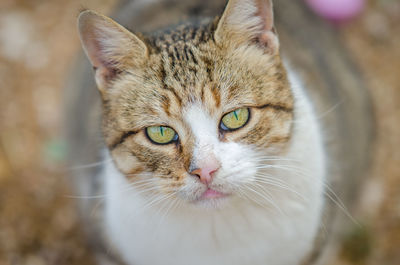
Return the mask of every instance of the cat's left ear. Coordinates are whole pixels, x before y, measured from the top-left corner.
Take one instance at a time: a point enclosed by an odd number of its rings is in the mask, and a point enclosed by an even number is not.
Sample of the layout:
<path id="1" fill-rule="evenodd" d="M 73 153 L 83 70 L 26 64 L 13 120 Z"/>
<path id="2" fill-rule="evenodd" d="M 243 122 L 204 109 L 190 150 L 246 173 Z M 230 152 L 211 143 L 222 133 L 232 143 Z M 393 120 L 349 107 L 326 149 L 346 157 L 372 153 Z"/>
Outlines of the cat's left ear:
<path id="1" fill-rule="evenodd" d="M 274 20 L 272 0 L 230 0 L 219 22 L 214 36 L 217 43 L 221 45 L 231 45 L 238 46 L 244 44 L 257 44 L 272 54 L 278 53 L 279 49 L 279 41 L 274 26 Z"/>
<path id="2" fill-rule="evenodd" d="M 78 21 L 78 27 L 81 41 L 84 50 L 96 72 L 95 77 L 98 88 L 102 91 L 108 88 L 110 81 L 114 79 L 118 74 L 126 69 L 130 69 L 141 66 L 145 62 L 148 57 L 148 49 L 145 43 L 132 33 L 111 19 L 107 17 L 90 10 L 82 12 L 79 16 Z"/>

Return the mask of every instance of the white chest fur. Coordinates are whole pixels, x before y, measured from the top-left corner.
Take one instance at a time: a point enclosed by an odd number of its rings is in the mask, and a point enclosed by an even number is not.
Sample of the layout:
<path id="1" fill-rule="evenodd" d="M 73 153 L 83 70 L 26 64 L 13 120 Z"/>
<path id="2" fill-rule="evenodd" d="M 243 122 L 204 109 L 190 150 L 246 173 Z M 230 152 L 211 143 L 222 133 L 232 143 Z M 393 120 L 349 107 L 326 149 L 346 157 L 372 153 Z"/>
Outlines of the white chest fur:
<path id="1" fill-rule="evenodd" d="M 156 207 L 143 207 L 147 204 L 134 188 L 127 188 L 129 184 L 123 175 L 119 173 L 112 164 L 108 164 L 103 172 L 106 186 L 106 196 L 105 227 L 111 243 L 120 253 L 125 261 L 131 265 L 162 265 L 166 264 L 183 265 L 243 265 L 247 264 L 258 265 L 296 265 L 310 250 L 316 233 L 319 227 L 323 196 L 323 185 L 325 174 L 325 162 L 320 131 L 311 105 L 296 81 L 292 78 L 295 101 L 295 122 L 290 148 L 285 158 L 296 162 L 292 168 L 301 167 L 302 175 L 297 171 L 279 171 L 275 177 L 281 180 L 291 189 L 297 191 L 295 193 L 279 189 L 270 192 L 276 207 L 282 211 L 280 212 L 274 208 L 266 209 L 253 203 L 237 200 L 229 207 L 218 210 L 178 208 L 165 214 L 167 210 Z"/>

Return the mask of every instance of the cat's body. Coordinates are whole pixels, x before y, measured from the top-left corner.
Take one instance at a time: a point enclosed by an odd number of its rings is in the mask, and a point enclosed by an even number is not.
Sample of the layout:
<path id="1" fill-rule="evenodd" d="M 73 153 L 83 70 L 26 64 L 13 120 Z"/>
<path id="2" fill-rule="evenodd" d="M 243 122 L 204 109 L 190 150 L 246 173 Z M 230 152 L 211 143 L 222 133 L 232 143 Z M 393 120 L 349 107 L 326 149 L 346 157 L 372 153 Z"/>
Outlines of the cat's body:
<path id="1" fill-rule="evenodd" d="M 123 71 L 112 71 L 97 77 L 98 86 L 102 90 L 104 109 L 103 127 L 107 148 L 101 145 L 99 97 L 95 97 L 93 86 L 84 72 L 78 87 L 81 92 L 75 94 L 75 104 L 79 101 L 94 107 L 74 115 L 74 123 L 83 124 L 71 130 L 76 150 L 72 161 L 74 165 L 101 160 L 105 162 L 99 167 L 76 173 L 77 190 L 84 199 L 81 205 L 86 220 L 87 228 L 103 255 L 113 249 L 116 259 L 131 264 L 219 264 L 260 264 L 283 265 L 299 264 L 311 255 L 316 236 L 321 227 L 322 207 L 329 208 L 329 203 L 324 203 L 325 182 L 332 183 L 332 153 L 326 143 L 333 138 L 319 120 L 318 104 L 310 103 L 317 98 L 297 80 L 296 74 L 290 71 L 288 81 L 279 59 L 274 55 L 277 49 L 275 39 L 268 34 L 259 40 L 265 42 L 267 51 L 264 55 L 260 48 L 247 44 L 238 52 L 238 47 L 230 48 L 230 44 L 222 45 L 226 60 L 217 61 L 223 37 L 224 30 L 218 30 L 219 21 L 196 19 L 195 26 L 189 24 L 142 38 L 147 42 L 152 66 L 150 73 L 137 71 L 133 78 L 126 76 L 113 84 L 115 93 L 107 94 L 109 75 L 124 75 Z M 148 119 L 157 119 L 158 115 L 179 116 L 178 120 L 167 124 L 178 131 L 184 147 L 191 146 L 190 152 L 183 150 L 177 157 L 167 161 L 164 155 L 175 156 L 172 147 L 163 155 L 154 153 L 156 162 L 144 164 L 143 159 L 151 159 L 147 148 L 165 148 L 144 143 L 146 139 L 134 127 L 144 121 L 129 121 L 139 111 Z M 182 164 L 187 164 L 187 170 L 195 172 L 193 164 L 203 164 L 202 168 L 208 166 L 218 160 L 218 172 L 212 182 L 205 184 L 225 196 L 208 199 L 199 196 L 204 190 L 192 175 L 178 176 L 175 181 L 182 181 L 187 188 L 169 196 L 153 195 L 146 179 L 156 176 L 174 174 Z M 134 27 L 149 15 L 151 19 L 141 29 L 148 31 L 166 22 L 175 23 L 177 17 L 154 19 L 152 5 L 145 2 L 124 3 L 120 18 L 124 24 Z M 248 127 L 254 126 L 251 131 L 235 132 L 223 139 L 214 125 L 223 114 L 242 106 L 260 106 L 253 109 Z M 260 175 L 267 180 L 253 185 L 250 193 L 245 195 L 220 180 L 234 175 L 237 170 L 240 174 L 233 180 L 240 184 Z M 217 1 L 207 1 L 199 5 L 185 3 L 180 7 L 196 13 L 214 15 L 222 4 Z M 242 94 L 236 91 L 236 97 L 229 98 L 229 94 L 222 92 L 234 83 L 256 87 L 258 77 L 260 85 L 268 84 L 263 93 L 250 90 Z M 128 87 L 146 86 L 146 82 L 163 89 L 155 89 L 154 97 Z M 103 71 L 101 67 L 86 46 L 87 51 L 98 73 Z M 178 9 L 162 2 L 166 15 Z M 173 195 L 193 202 L 168 201 Z M 137 51 L 143 48 L 140 44 L 132 53 L 139 58 Z M 133 158 L 125 155 L 132 150 L 137 150 Z M 210 83 L 216 83 L 220 93 L 216 93 Z M 342 165 L 338 163 L 334 167 L 342 174 Z M 128 141 L 130 137 L 138 137 L 137 143 Z M 179 162 L 185 156 L 192 157 L 192 160 Z M 253 93 L 259 93 L 257 97 L 245 98 Z M 87 21 L 83 30 L 90 32 Z M 138 68 L 135 63 L 128 63 L 129 67 Z M 165 119 L 151 124 L 165 124 Z M 154 109 L 145 113 L 148 104 Z M 211 57 L 215 61 L 209 70 Z M 242 78 L 241 71 L 248 71 Z M 202 173 L 198 173 L 204 185 Z M 326 223 L 330 229 L 332 220 Z M 243 41 L 238 34 L 237 42 Z M 157 107 L 158 100 L 164 104 Z M 158 76 L 163 82 L 157 79 L 150 76 Z M 90 198 L 100 195 L 101 199 Z"/>

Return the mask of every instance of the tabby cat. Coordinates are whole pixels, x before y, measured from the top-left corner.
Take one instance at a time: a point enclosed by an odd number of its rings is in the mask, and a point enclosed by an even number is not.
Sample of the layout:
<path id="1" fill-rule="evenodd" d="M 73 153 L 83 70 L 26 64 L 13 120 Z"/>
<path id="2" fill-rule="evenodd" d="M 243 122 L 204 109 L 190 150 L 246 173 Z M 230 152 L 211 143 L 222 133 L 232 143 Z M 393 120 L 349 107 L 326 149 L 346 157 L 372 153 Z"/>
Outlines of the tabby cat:
<path id="1" fill-rule="evenodd" d="M 298 76 L 282 62 L 271 0 L 230 0 L 221 15 L 214 18 L 202 16 L 208 12 L 193 11 L 194 15 L 182 22 L 158 29 L 142 27 L 143 33 L 134 33 L 109 18 L 90 10 L 84 11 L 79 16 L 78 27 L 83 48 L 94 70 L 96 84 L 101 96 L 101 102 L 90 92 L 81 91 L 79 95 L 91 109 L 84 113 L 76 113 L 74 122 L 83 123 L 89 128 L 86 133 L 73 132 L 72 138 L 81 138 L 79 158 L 95 156 L 102 161 L 95 170 L 76 174 L 77 189 L 84 199 L 81 206 L 89 235 L 94 241 L 100 264 L 156 265 L 160 264 L 193 265 L 213 264 L 218 265 L 290 265 L 305 263 L 310 264 L 316 238 L 321 227 L 324 207 L 324 196 L 330 176 L 326 136 L 313 103 Z M 137 12 L 151 12 L 151 1 L 134 2 Z M 217 11 L 221 1 L 205 1 L 201 6 Z M 90 81 L 82 81 L 81 88 L 91 86 Z M 98 140 L 101 126 L 104 148 Z"/>

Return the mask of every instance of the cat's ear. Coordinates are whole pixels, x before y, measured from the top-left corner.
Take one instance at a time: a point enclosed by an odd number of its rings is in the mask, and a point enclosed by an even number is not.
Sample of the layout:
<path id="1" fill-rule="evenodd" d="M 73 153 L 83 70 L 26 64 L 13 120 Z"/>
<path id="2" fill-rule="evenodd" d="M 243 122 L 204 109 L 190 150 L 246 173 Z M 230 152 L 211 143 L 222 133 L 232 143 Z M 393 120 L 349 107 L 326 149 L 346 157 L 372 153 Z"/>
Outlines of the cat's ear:
<path id="1" fill-rule="evenodd" d="M 266 49 L 271 53 L 277 53 L 279 49 L 279 41 L 274 26 L 274 20 L 272 0 L 230 0 L 219 22 L 214 36 L 217 43 L 223 45 L 232 45 L 237 46 L 243 44 L 253 44 L 255 43 Z"/>
<path id="2" fill-rule="evenodd" d="M 78 21 L 78 25 L 81 42 L 84 50 L 96 72 L 95 77 L 97 85 L 100 90 L 106 89 L 110 81 L 125 69 L 139 66 L 144 63 L 148 55 L 148 49 L 145 43 L 132 33 L 111 19 L 93 11 L 88 10 L 82 12 L 79 16 Z"/>

